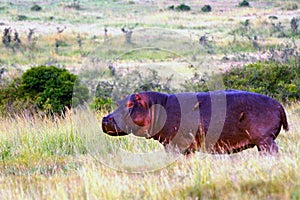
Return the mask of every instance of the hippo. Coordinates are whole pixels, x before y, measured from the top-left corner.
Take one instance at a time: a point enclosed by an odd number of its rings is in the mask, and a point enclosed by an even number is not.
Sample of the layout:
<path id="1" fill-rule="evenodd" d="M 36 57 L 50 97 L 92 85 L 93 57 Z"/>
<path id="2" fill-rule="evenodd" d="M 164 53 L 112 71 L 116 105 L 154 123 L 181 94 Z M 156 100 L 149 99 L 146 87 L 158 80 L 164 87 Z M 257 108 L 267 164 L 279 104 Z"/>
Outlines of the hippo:
<path id="1" fill-rule="evenodd" d="M 215 154 L 236 153 L 246 149 L 256 147 L 259 152 L 269 154 L 278 154 L 278 147 L 275 140 L 282 128 L 288 132 L 288 125 L 286 113 L 282 105 L 275 100 L 267 96 L 251 92 L 235 90 L 218 90 L 220 91 L 199 92 L 195 93 L 191 92 L 174 94 L 167 94 L 149 91 L 130 95 L 118 102 L 118 108 L 113 112 L 102 118 L 102 128 L 103 132 L 111 136 L 122 136 L 130 134 L 141 137 L 157 140 L 164 146 L 167 151 L 176 151 L 186 155 L 200 151 L 204 151 Z"/>

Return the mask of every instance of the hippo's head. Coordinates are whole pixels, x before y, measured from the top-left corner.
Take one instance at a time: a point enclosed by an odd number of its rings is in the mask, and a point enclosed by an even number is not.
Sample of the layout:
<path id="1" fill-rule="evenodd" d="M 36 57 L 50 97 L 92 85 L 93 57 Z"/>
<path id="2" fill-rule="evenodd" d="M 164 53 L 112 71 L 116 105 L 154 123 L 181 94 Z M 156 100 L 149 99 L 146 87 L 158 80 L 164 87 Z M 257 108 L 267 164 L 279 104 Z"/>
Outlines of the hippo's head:
<path id="1" fill-rule="evenodd" d="M 104 132 L 112 136 L 118 136 L 127 135 L 133 133 L 138 136 L 147 137 L 149 133 L 148 130 L 149 130 L 151 118 L 149 110 L 149 100 L 146 94 L 133 94 L 118 102 L 118 108 L 113 112 L 106 116 L 102 120 L 102 128 Z"/>

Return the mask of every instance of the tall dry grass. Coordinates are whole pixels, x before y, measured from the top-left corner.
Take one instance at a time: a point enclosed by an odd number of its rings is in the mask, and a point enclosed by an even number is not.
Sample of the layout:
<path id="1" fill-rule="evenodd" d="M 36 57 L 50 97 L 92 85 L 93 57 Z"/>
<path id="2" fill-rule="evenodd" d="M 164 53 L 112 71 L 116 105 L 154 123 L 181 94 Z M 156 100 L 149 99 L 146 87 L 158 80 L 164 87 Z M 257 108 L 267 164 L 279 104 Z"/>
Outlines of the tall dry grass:
<path id="1" fill-rule="evenodd" d="M 182 156 L 178 157 L 166 166 L 154 166 L 153 164 L 160 156 L 154 157 L 149 160 L 132 160 L 137 157 L 119 157 L 126 154 L 113 154 L 117 152 L 114 148 L 122 149 L 128 152 L 137 152 L 142 153 L 150 150 L 161 152 L 161 145 L 154 141 L 127 136 L 118 138 L 108 137 L 103 134 L 98 123 L 100 118 L 104 113 L 91 116 L 89 112 L 78 115 L 70 113 L 63 118 L 48 119 L 50 118 L 18 116 L 14 118 L 1 118 L 0 133 L 1 154 L 0 175 L 0 197 L 7 199 L 142 199 L 198 199 L 202 198 L 227 199 L 300 199 L 299 151 L 300 146 L 298 142 L 300 135 L 299 121 L 300 117 L 300 104 L 295 104 L 287 109 L 290 131 L 281 133 L 277 140 L 280 150 L 279 156 L 265 156 L 259 155 L 256 149 L 247 150 L 241 153 L 230 155 L 205 155 L 198 153 L 188 159 Z M 85 140 L 84 136 L 94 136 L 97 140 Z"/>

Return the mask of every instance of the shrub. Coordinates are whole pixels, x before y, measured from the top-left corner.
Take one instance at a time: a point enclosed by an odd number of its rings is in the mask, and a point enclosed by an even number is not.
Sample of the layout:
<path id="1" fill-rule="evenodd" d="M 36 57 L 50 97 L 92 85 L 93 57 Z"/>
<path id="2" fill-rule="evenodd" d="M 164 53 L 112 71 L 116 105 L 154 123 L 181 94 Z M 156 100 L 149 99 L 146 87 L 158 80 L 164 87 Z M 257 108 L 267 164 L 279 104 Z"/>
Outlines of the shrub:
<path id="1" fill-rule="evenodd" d="M 170 10 L 174 10 L 176 8 L 174 7 L 176 6 L 172 5 L 167 8 Z"/>
<path id="2" fill-rule="evenodd" d="M 287 103 L 291 101 L 295 101 L 300 99 L 300 64 L 293 64 L 289 63 L 285 64 L 282 64 L 278 62 L 259 62 L 252 64 L 246 65 L 241 68 L 236 67 L 226 72 L 222 75 L 224 84 L 227 89 L 237 89 L 255 92 L 267 95 L 276 99 L 282 102 Z"/>
<path id="3" fill-rule="evenodd" d="M 28 19 L 28 17 L 24 15 L 18 15 L 17 18 L 18 21 L 24 21 Z"/>
<path id="4" fill-rule="evenodd" d="M 24 93 L 24 97 L 31 99 L 37 104 L 38 108 L 44 111 L 51 112 L 59 113 L 63 112 L 66 107 L 70 108 L 72 104 L 72 100 L 74 88 L 77 88 L 77 90 L 82 92 L 81 96 L 81 100 L 75 101 L 78 103 L 82 103 L 88 96 L 88 90 L 79 84 L 79 82 L 75 82 L 77 78 L 77 76 L 69 72 L 65 69 L 61 69 L 53 66 L 48 67 L 46 66 L 38 66 L 40 67 L 35 67 L 28 70 L 22 75 L 22 84 L 20 88 L 22 93 Z"/>
<path id="5" fill-rule="evenodd" d="M 120 100 L 120 97 L 129 95 L 130 94 L 145 91 L 153 91 L 171 93 L 175 91 L 170 85 L 172 79 L 172 75 L 165 80 L 164 80 L 159 76 L 157 71 L 153 70 L 149 70 L 147 73 L 143 73 L 143 76 L 139 71 L 135 70 L 123 76 L 115 76 L 111 82 L 105 81 L 100 81 L 97 86 L 93 103 L 92 102 L 91 107 L 98 110 L 101 109 L 110 109 L 112 105 L 113 101 Z"/>
<path id="6" fill-rule="evenodd" d="M 1 85 L 0 86 L 0 109 L 1 115 L 3 115 L 12 114 L 20 111 L 23 109 L 27 109 L 28 107 L 28 103 L 25 103 L 25 100 L 20 100 L 18 99 L 21 95 L 19 91 L 19 88 L 21 84 L 21 78 L 15 78 L 15 79 L 9 82 L 7 81 L 2 81 Z"/>
<path id="7" fill-rule="evenodd" d="M 274 15 L 272 15 L 268 17 L 269 19 L 274 20 L 278 20 L 278 17 Z"/>
<path id="8" fill-rule="evenodd" d="M 175 7 L 177 8 L 174 8 L 178 11 L 190 11 L 191 10 L 190 6 L 183 4 L 181 4 Z"/>
<path id="9" fill-rule="evenodd" d="M 76 82 L 77 76 L 68 72 L 66 69 L 62 69 L 51 66 L 50 67 L 44 66 L 39 66 L 27 70 L 21 77 L 17 78 L 10 82 L 5 82 L 0 85 L 0 110 L 2 115 L 6 115 L 7 113 L 19 113 L 25 110 L 31 113 L 41 110 L 46 113 L 52 113 L 63 114 L 66 108 L 71 108 L 72 105 L 77 106 L 75 105 L 81 104 L 87 100 L 89 96 L 88 93 L 88 89 L 77 81 Z"/>
<path id="10" fill-rule="evenodd" d="M 111 98 L 107 98 L 95 97 L 93 100 L 93 101 L 90 105 L 91 108 L 95 110 L 111 110 L 113 104 L 113 100 Z"/>
<path id="11" fill-rule="evenodd" d="M 100 110 L 102 109 L 109 110 L 113 102 L 111 96 L 113 91 L 114 85 L 111 83 L 107 81 L 100 81 L 97 86 L 96 88 L 95 97 L 91 105 L 92 108 L 96 110 Z"/>
<path id="12" fill-rule="evenodd" d="M 211 12 L 212 11 L 212 7 L 209 5 L 205 5 L 201 8 L 202 12 Z"/>
<path id="13" fill-rule="evenodd" d="M 35 5 L 31 7 L 31 11 L 41 11 L 42 9 L 42 7 L 36 4 Z"/>
<path id="14" fill-rule="evenodd" d="M 207 82 L 209 77 L 207 73 L 206 73 L 202 75 L 196 72 L 197 73 L 194 73 L 193 77 L 186 79 L 183 84 L 181 84 L 185 92 L 197 92 L 202 91 L 204 92 L 209 90 L 208 87 Z"/>
<path id="15" fill-rule="evenodd" d="M 250 3 L 246 0 L 244 0 L 238 4 L 240 5 L 238 6 L 243 7 L 250 7 Z"/>
<path id="16" fill-rule="evenodd" d="M 245 65 L 242 67 L 234 67 L 227 71 L 223 73 L 219 74 L 214 74 L 210 75 L 206 74 L 201 75 L 196 72 L 192 78 L 186 79 L 184 83 L 181 85 L 185 92 L 192 92 L 207 91 L 209 90 L 208 83 L 214 85 L 214 80 L 218 80 L 220 76 L 223 81 L 224 85 L 226 89 L 234 89 L 260 93 L 269 96 L 278 100 L 284 103 L 287 103 L 295 101 L 300 100 L 300 63 L 288 63 L 284 64 L 277 62 L 274 61 L 270 62 L 261 62 Z"/>

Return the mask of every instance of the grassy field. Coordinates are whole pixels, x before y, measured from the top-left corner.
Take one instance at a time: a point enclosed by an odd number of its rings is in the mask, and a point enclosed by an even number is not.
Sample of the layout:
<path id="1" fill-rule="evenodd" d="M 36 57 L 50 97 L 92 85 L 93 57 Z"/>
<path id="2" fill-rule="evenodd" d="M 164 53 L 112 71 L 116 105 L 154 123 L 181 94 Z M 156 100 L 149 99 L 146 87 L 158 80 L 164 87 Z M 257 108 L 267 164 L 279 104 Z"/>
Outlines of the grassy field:
<path id="1" fill-rule="evenodd" d="M 0 196 L 9 199 L 126 199 L 195 199 L 199 198 L 228 199 L 300 199 L 299 154 L 300 145 L 297 141 L 300 136 L 300 132 L 298 123 L 300 119 L 299 103 L 287 108 L 288 118 L 290 125 L 290 132 L 282 131 L 277 140 L 280 150 L 279 156 L 265 156 L 259 155 L 256 149 L 250 149 L 238 154 L 228 155 L 209 155 L 197 153 L 192 157 L 188 159 L 182 156 L 176 157 L 173 162 L 164 162 L 160 165 L 155 166 L 157 160 L 162 158 L 163 154 L 144 160 L 135 160 L 139 157 L 118 157 L 121 155 L 115 153 L 117 149 L 123 149 L 130 153 L 154 151 L 159 151 L 162 147 L 155 141 L 136 138 L 132 136 L 122 137 L 118 139 L 105 136 L 100 130 L 99 124 L 94 123 L 94 118 L 85 114 L 78 117 L 71 113 L 64 119 L 51 120 L 37 117 L 33 119 L 22 116 L 12 119 L 4 118 L 0 126 L 1 140 L 1 158 Z M 102 151 L 98 154 L 94 154 L 93 145 L 86 145 L 81 132 L 83 129 L 88 133 L 97 132 L 92 138 L 100 145 L 95 148 Z"/>
<path id="2" fill-rule="evenodd" d="M 4 29 L 10 27 L 12 40 L 8 45 L 0 43 L 0 67 L 5 69 L 3 76 L 8 78 L 18 76 L 28 68 L 39 65 L 52 65 L 65 68 L 76 74 L 92 88 L 100 80 L 111 80 L 108 66 L 113 65 L 119 77 L 136 69 L 145 75 L 148 70 L 156 70 L 163 80 L 173 74 L 172 86 L 180 90 L 180 84 L 196 72 L 203 73 L 220 72 L 235 66 L 258 61 L 275 59 L 284 62 L 284 52 L 293 48 L 294 53 L 300 51 L 300 34 L 292 31 L 290 23 L 292 18 L 300 16 L 300 6 L 297 1 L 261 0 L 250 1 L 251 7 L 238 7 L 238 1 L 208 1 L 202 2 L 191 0 L 183 1 L 192 8 L 190 12 L 181 12 L 167 9 L 172 5 L 179 5 L 182 1 L 103 1 L 89 0 L 39 1 L 0 1 L 0 27 L 2 39 Z M 101 129 L 100 120 L 108 111 L 102 111 L 98 113 L 82 112 L 75 114 L 71 111 L 63 118 L 55 118 L 21 115 L 0 118 L 0 199 L 7 199 L 300 199 L 300 146 L 298 141 L 300 137 L 300 104 L 296 102 L 285 106 L 290 127 L 289 133 L 282 131 L 277 140 L 280 153 L 276 156 L 260 156 L 256 148 L 232 155 L 209 155 L 198 153 L 189 158 L 166 155 L 161 145 L 155 141 L 137 138 L 133 136 L 114 138 L 104 135 Z M 130 42 L 126 42 L 125 34 L 120 29 L 124 28 L 133 31 Z M 211 4 L 213 11 L 206 14 L 200 10 L 204 4 Z M 41 11 L 30 10 L 36 4 L 42 7 Z M 18 33 L 21 43 L 14 42 L 15 32 Z M 30 36 L 30 29 L 34 29 L 34 33 Z M 199 41 L 204 35 L 204 42 Z M 150 155 L 149 151 L 158 152 Z M 108 30 L 105 36 L 104 28 Z"/>

